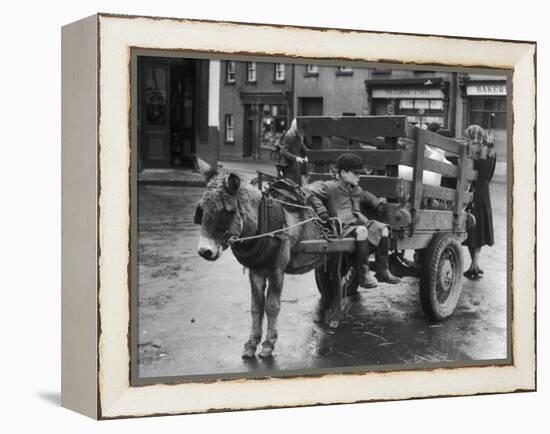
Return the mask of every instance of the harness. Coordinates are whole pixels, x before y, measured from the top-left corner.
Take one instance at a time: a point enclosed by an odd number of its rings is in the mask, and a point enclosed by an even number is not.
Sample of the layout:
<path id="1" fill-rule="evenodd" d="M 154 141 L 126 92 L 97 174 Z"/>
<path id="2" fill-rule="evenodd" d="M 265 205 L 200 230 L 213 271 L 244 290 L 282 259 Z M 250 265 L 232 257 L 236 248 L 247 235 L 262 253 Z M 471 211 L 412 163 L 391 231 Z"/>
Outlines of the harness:
<path id="1" fill-rule="evenodd" d="M 313 221 L 321 230 L 323 237 L 328 238 L 331 231 L 321 225 L 320 220 L 311 207 L 306 206 L 305 194 L 296 183 L 287 179 L 280 179 L 271 184 L 269 188 L 262 194 L 259 211 L 258 233 L 249 237 L 229 237 L 228 242 L 237 260 L 244 266 L 248 268 L 259 268 L 272 266 L 278 258 L 281 242 L 284 232 L 294 227 L 300 226 Z M 312 217 L 290 226 L 285 226 L 284 207 L 289 208 L 307 209 Z"/>
<path id="2" fill-rule="evenodd" d="M 305 194 L 296 183 L 288 179 L 279 179 L 272 183 L 266 191 L 262 193 L 258 215 L 258 230 L 255 235 L 244 237 L 239 237 L 228 232 L 224 234 L 222 245 L 224 249 L 230 246 L 235 257 L 244 267 L 253 269 L 273 266 L 278 258 L 282 239 L 287 230 L 312 222 L 320 229 L 320 238 L 330 241 L 337 237 L 341 232 L 341 222 L 336 218 L 331 218 L 332 230 L 324 226 L 321 220 L 310 206 L 307 206 Z M 285 208 L 302 209 L 306 210 L 310 217 L 287 227 L 284 212 Z M 203 211 L 200 205 L 195 209 L 194 224 L 202 224 Z M 335 226 L 333 222 L 338 220 L 339 226 Z"/>
<path id="3" fill-rule="evenodd" d="M 282 205 L 273 202 L 269 196 L 264 193 L 260 202 L 258 222 L 258 231 L 256 236 L 241 239 L 234 237 L 230 238 L 229 241 L 232 251 L 239 263 L 248 268 L 259 268 L 266 267 L 273 264 L 278 257 L 281 241 L 280 236 L 269 233 L 283 229 L 285 221 L 283 209 Z"/>

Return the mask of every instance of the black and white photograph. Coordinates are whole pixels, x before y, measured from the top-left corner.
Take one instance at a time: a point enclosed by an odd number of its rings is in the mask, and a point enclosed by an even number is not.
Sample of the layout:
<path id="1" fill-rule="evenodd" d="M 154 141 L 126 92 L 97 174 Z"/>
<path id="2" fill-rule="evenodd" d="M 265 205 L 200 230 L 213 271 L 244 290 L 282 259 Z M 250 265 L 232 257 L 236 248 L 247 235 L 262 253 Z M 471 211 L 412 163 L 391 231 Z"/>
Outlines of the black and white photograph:
<path id="1" fill-rule="evenodd" d="M 510 213 L 509 167 L 511 131 L 511 73 L 505 70 L 308 61 L 279 58 L 213 57 L 135 48 L 132 55 L 132 211 L 132 381 L 136 384 L 187 381 L 196 379 L 317 375 L 327 373 L 499 365 L 511 364 Z"/>
<path id="2" fill-rule="evenodd" d="M 4 410 L 0 431 L 36 433 L 48 426 L 73 433 L 228 433 L 250 431 L 272 434 L 300 432 L 333 433 L 347 430 L 412 434 L 436 430 L 449 434 L 545 432 L 549 394 L 549 296 L 545 260 L 549 148 L 548 123 L 550 41 L 544 3 L 527 0 L 520 3 L 433 0 L 381 2 L 345 0 L 334 3 L 246 0 L 189 2 L 129 0 L 85 0 L 58 4 L 25 0 L 5 3 L 2 28 L 3 78 L 2 255 L 2 358 Z"/>

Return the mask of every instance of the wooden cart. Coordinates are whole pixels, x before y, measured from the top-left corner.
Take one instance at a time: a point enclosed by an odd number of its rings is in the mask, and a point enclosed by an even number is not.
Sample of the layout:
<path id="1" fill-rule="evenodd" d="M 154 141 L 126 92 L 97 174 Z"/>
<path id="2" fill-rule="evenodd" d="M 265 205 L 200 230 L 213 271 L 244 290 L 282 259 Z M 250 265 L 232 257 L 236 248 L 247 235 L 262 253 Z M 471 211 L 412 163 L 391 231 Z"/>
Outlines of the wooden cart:
<path id="1" fill-rule="evenodd" d="M 322 138 L 323 149 L 309 152 L 310 171 L 309 175 L 310 181 L 332 179 L 335 175 L 332 166 L 341 152 L 355 152 L 373 174 L 360 177 L 360 186 L 374 194 L 387 200 L 390 211 L 382 220 L 391 226 L 391 249 L 403 258 L 406 251 L 415 250 L 411 275 L 419 277 L 420 298 L 423 309 L 428 316 L 435 320 L 442 320 L 452 315 L 456 307 L 462 287 L 463 257 L 461 242 L 467 237 L 467 229 L 475 223 L 475 218 L 464 210 L 471 199 L 469 186 L 476 176 L 466 144 L 408 124 L 405 116 L 370 116 L 366 117 L 301 117 L 297 119 L 298 127 L 308 143 L 312 143 L 312 138 Z M 307 253 L 341 252 L 339 279 L 343 293 L 357 291 L 358 276 L 351 264 L 355 241 L 352 237 L 335 240 L 315 240 L 301 242 L 300 249 Z M 440 149 L 453 164 L 425 157 L 426 149 L 433 152 L 433 148 Z M 423 184 L 423 178 L 426 172 L 441 178 L 443 186 Z M 326 279 L 318 272 L 316 279 L 320 292 L 328 291 Z M 408 180 L 398 175 L 408 167 L 412 167 L 412 179 Z"/>

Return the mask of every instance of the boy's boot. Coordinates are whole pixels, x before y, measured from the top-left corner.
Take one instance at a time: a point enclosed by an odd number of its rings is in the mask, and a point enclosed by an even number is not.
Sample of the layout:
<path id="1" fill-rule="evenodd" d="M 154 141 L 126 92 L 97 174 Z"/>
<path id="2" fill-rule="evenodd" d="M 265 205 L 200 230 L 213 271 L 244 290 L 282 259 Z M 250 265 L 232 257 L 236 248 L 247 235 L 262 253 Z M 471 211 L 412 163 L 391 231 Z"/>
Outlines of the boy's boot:
<path id="1" fill-rule="evenodd" d="M 369 249 L 369 244 L 368 240 L 362 240 L 360 241 L 356 241 L 356 264 L 359 275 L 359 285 L 364 288 L 368 289 L 377 287 L 377 282 L 375 278 L 371 275 L 368 265 Z"/>
<path id="2" fill-rule="evenodd" d="M 395 276 L 390 272 L 389 267 L 389 243 L 390 241 L 388 237 L 382 237 L 375 254 L 378 267 L 378 271 L 376 276 L 379 281 L 391 284 L 395 284 L 401 282 L 400 278 Z"/>

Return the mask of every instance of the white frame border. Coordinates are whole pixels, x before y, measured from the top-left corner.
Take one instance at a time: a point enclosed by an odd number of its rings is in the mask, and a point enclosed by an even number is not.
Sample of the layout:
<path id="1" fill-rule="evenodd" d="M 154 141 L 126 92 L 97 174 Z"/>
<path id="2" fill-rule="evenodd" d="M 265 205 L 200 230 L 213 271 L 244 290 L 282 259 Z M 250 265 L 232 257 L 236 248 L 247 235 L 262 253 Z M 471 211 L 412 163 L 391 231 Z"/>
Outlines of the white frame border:
<path id="1" fill-rule="evenodd" d="M 385 400 L 534 390 L 536 386 L 535 328 L 535 61 L 535 43 L 467 39 L 340 30 L 169 19 L 99 15 L 99 207 L 99 283 L 98 294 L 100 326 L 98 348 L 99 363 L 98 384 L 100 418 L 203 412 L 226 409 L 244 409 Z M 130 47 L 210 53 L 265 55 L 341 60 L 376 61 L 454 66 L 513 69 L 513 143 L 522 145 L 513 149 L 513 179 L 522 181 L 513 183 L 513 227 L 522 229 L 513 233 L 512 287 L 522 289 L 513 293 L 512 349 L 513 366 L 482 367 L 361 373 L 264 380 L 242 379 L 200 383 L 130 387 L 130 357 L 128 339 L 130 302 L 128 284 L 130 205 L 129 173 L 130 165 Z"/>

